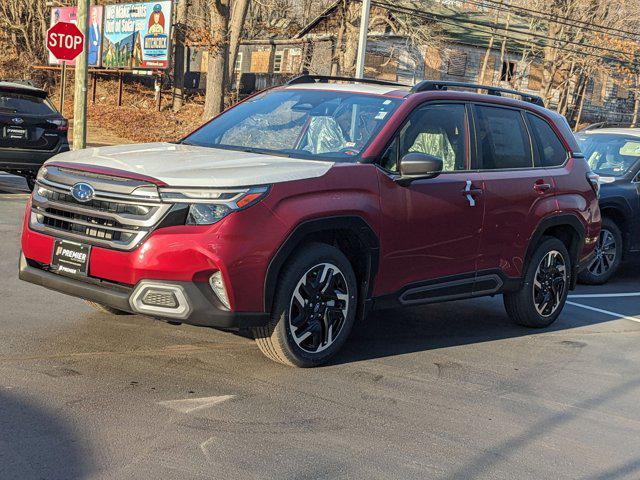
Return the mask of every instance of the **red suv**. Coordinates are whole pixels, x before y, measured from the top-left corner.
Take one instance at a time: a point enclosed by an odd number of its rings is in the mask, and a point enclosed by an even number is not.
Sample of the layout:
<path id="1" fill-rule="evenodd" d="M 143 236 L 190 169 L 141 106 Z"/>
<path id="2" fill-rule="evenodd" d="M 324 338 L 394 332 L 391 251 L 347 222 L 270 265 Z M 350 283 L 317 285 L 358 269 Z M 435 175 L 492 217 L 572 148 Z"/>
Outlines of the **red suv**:
<path id="1" fill-rule="evenodd" d="M 544 328 L 558 318 L 581 265 L 592 257 L 600 231 L 596 176 L 591 173 L 564 118 L 542 107 L 540 98 L 508 90 L 447 82 L 425 81 L 411 88 L 383 82 L 304 76 L 241 102 L 179 142 L 90 149 L 58 155 L 42 167 L 24 219 L 20 279 L 87 300 L 96 307 L 112 313 L 137 313 L 169 321 L 231 329 L 250 329 L 263 353 L 275 361 L 302 367 L 321 365 L 341 348 L 355 323 L 371 310 L 503 293 L 507 313 L 520 325 Z M 487 90 L 488 95 L 450 90 L 455 87 Z M 524 101 L 507 98 L 501 94 L 519 95 Z"/>

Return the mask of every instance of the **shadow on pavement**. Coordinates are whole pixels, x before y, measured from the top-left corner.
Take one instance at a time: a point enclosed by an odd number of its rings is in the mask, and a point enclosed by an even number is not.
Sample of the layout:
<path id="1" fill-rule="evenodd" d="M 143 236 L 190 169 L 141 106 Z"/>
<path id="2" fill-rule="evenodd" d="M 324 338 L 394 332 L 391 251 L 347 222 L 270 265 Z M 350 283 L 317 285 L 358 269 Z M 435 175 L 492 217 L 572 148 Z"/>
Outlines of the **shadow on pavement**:
<path id="1" fill-rule="evenodd" d="M 22 177 L 6 174 L 4 172 L 0 172 L 0 194 L 26 194 L 30 193 L 25 180 Z"/>
<path id="2" fill-rule="evenodd" d="M 63 480 L 83 479 L 88 477 L 88 446 L 80 442 L 75 433 L 68 428 L 54 413 L 5 391 L 0 391 L 0 478 L 28 480 L 32 479 Z"/>
<path id="3" fill-rule="evenodd" d="M 392 356 L 453 346 L 457 346 L 532 335 L 543 332 L 561 331 L 578 327 L 594 325 L 612 321 L 612 317 L 588 311 L 574 310 L 568 311 L 568 306 L 553 325 L 544 329 L 532 329 L 519 326 L 513 323 L 504 310 L 501 295 L 494 298 L 481 298 L 393 310 L 373 311 L 366 320 L 360 322 L 354 326 L 353 332 L 342 351 L 332 363 L 337 364 Z M 638 292 L 638 271 L 640 264 L 631 262 L 625 265 L 619 276 L 608 285 L 586 290 L 581 285 L 575 293 L 614 293 L 632 290 Z M 628 315 L 640 315 L 640 301 L 636 312 L 624 312 Z M 607 305 L 612 306 L 612 299 L 606 299 Z"/>

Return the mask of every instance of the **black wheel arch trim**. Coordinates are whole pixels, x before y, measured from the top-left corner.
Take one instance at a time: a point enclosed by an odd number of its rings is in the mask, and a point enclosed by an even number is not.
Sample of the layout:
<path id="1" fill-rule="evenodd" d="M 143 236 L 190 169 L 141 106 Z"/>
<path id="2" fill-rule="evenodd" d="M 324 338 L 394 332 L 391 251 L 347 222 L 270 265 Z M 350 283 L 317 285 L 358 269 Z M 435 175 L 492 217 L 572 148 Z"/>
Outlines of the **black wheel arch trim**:
<path id="1" fill-rule="evenodd" d="M 623 245 L 623 256 L 632 250 L 633 245 L 639 241 L 637 233 L 634 237 L 634 232 L 638 232 L 638 225 L 640 225 L 640 220 L 635 218 L 633 207 L 628 202 L 627 198 L 615 196 L 606 198 L 600 200 L 600 208 L 603 219 L 608 218 L 618 226 L 622 235 Z M 610 212 L 615 212 L 620 218 L 624 224 L 621 226 L 620 221 Z"/>
<path id="2" fill-rule="evenodd" d="M 344 216 L 332 216 L 315 218 L 303 221 L 293 228 L 285 240 L 278 249 L 269 264 L 264 284 L 264 312 L 271 312 L 276 289 L 277 281 L 283 266 L 305 237 L 311 234 L 339 230 L 347 230 L 353 233 L 367 249 L 369 261 L 365 271 L 366 281 L 365 287 L 366 291 L 365 298 L 360 299 L 361 308 L 359 314 L 363 314 L 368 304 L 372 294 L 374 280 L 377 273 L 379 261 L 379 239 L 372 227 L 362 217 L 355 215 L 346 215 Z"/>
<path id="3" fill-rule="evenodd" d="M 524 259 L 524 266 L 528 265 L 540 240 L 549 229 L 555 227 L 570 226 L 578 236 L 578 243 L 568 248 L 572 263 L 571 280 L 570 289 L 573 290 L 576 285 L 578 271 L 581 259 L 580 254 L 584 248 L 586 232 L 585 227 L 578 217 L 572 214 L 560 214 L 543 219 L 538 225 L 530 239 Z"/>

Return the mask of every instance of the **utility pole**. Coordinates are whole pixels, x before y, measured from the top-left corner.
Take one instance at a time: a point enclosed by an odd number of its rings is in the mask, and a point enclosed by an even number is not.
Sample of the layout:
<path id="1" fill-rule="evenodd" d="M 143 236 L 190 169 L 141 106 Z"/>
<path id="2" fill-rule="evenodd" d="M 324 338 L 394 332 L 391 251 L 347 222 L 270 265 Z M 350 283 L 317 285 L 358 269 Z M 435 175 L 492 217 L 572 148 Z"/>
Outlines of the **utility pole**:
<path id="1" fill-rule="evenodd" d="M 73 149 L 77 151 L 86 147 L 87 86 L 88 80 L 88 75 L 89 25 L 89 6 L 90 0 L 78 0 L 77 13 L 77 25 L 84 36 L 84 43 L 83 52 L 77 57 L 75 69 L 74 119 L 73 132 Z"/>
<path id="2" fill-rule="evenodd" d="M 362 6 L 360 27 L 357 58 L 356 63 L 356 78 L 364 78 L 364 72 L 367 41 L 371 3 L 371 0 L 362 0 Z"/>

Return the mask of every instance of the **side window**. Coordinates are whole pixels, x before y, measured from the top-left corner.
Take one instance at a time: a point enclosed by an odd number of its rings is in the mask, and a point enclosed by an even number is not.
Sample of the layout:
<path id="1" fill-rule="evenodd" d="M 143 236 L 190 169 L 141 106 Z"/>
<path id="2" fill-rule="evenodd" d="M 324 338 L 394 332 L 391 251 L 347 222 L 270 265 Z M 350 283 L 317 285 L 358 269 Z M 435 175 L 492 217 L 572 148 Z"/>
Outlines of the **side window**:
<path id="1" fill-rule="evenodd" d="M 391 172 L 398 172 L 398 137 L 396 136 L 392 143 L 389 146 L 381 158 L 380 163 L 381 167 Z"/>
<path id="2" fill-rule="evenodd" d="M 537 145 L 540 159 L 536 159 L 536 166 L 543 167 L 561 166 L 568 159 L 568 154 L 564 146 L 548 123 L 544 120 L 533 114 L 527 113 L 527 117 L 531 126 L 532 135 Z"/>
<path id="3" fill-rule="evenodd" d="M 463 171 L 467 169 L 466 163 L 467 153 L 467 123 L 465 106 L 461 104 L 444 104 L 440 105 L 427 105 L 412 112 L 400 132 L 381 158 L 381 166 L 390 171 L 399 172 L 399 160 L 408 153 L 423 153 L 435 156 L 443 160 L 443 172 Z"/>
<path id="4" fill-rule="evenodd" d="M 519 111 L 500 107 L 475 106 L 478 148 L 481 159 L 481 169 L 488 170 L 524 168 L 533 168 L 531 142 L 522 116 Z"/>

